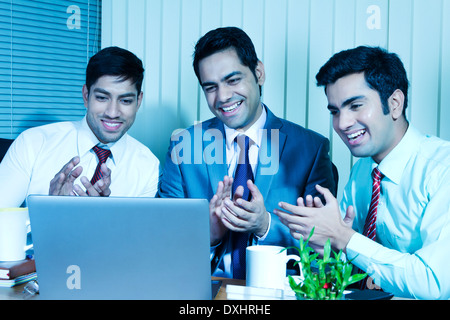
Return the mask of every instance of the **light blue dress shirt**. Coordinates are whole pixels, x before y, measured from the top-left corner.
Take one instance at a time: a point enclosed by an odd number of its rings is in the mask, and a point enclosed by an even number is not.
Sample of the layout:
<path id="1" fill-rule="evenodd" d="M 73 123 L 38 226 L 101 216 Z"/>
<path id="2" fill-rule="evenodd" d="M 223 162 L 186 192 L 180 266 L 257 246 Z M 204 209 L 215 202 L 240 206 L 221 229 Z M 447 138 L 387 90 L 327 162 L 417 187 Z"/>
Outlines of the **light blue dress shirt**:
<path id="1" fill-rule="evenodd" d="M 347 259 L 353 259 L 354 264 L 367 272 L 382 289 L 398 296 L 422 299 L 450 299 L 450 142 L 434 137 L 423 135 L 410 125 L 405 135 L 398 145 L 382 160 L 378 167 L 385 176 L 381 182 L 381 192 L 377 216 L 377 231 L 376 242 L 361 235 L 371 199 L 372 187 L 371 171 L 377 164 L 370 158 L 360 159 L 353 167 L 349 181 L 344 191 L 341 208 L 343 214 L 349 205 L 354 205 L 356 216 L 353 227 L 357 232 L 347 244 Z"/>

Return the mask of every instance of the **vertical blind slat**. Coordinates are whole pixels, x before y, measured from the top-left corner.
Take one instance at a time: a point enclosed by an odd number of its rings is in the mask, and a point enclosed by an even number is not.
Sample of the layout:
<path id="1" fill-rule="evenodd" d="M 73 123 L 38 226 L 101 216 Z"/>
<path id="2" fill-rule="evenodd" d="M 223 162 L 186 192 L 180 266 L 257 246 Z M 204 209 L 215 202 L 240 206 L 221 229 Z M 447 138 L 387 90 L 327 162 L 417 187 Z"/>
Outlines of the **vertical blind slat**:
<path id="1" fill-rule="evenodd" d="M 80 0 L 67 2 L 46 0 L 11 0 L 0 2 L 0 39 L 1 43 L 0 58 L 0 65 L 2 73 L 0 81 L 0 137 L 14 139 L 23 131 L 31 127 L 59 121 L 67 121 L 79 119 L 84 115 L 85 110 L 81 94 L 81 88 L 84 82 L 85 69 L 89 58 L 100 49 L 101 7 L 101 0 Z"/>

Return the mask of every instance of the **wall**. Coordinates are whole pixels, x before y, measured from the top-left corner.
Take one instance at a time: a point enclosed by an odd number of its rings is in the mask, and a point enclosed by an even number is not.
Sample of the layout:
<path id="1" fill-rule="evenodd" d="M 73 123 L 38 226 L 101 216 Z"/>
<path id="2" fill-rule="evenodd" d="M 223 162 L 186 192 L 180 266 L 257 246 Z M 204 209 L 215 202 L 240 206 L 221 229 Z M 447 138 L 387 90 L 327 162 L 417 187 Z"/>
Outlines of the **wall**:
<path id="1" fill-rule="evenodd" d="M 144 100 L 131 134 L 146 144 L 163 162 L 172 130 L 192 125 L 195 121 L 209 119 L 211 115 L 192 69 L 192 55 L 194 46 L 199 37 L 211 29 L 221 26 L 237 26 L 243 28 L 253 40 L 259 57 L 265 65 L 267 79 L 263 89 L 263 100 L 275 114 L 321 133 L 330 139 L 332 160 L 337 165 L 341 177 L 339 188 L 341 192 L 351 167 L 355 160 L 338 136 L 333 131 L 323 89 L 315 86 L 315 76 L 321 66 L 336 52 L 360 45 L 378 45 L 398 54 L 405 64 L 411 85 L 407 116 L 412 123 L 424 132 L 450 140 L 450 7 L 450 0 L 232 0 L 103 0 L 102 25 L 102 46 L 117 45 L 127 48 L 143 59 L 146 69 L 146 77 L 144 85 Z"/>

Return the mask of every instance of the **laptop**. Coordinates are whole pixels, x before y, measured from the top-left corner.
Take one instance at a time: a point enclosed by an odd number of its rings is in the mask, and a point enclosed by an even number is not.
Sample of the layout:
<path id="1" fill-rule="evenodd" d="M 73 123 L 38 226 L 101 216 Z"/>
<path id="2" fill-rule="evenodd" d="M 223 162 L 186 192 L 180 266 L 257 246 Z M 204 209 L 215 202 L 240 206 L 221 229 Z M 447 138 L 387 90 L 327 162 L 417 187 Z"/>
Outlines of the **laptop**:
<path id="1" fill-rule="evenodd" d="M 212 299 L 210 257 L 209 210 L 207 199 L 169 199 L 147 198 L 43 196 L 31 195 L 28 199 L 28 205 L 40 298 L 45 299 L 71 300 L 110 299 L 207 300 Z"/>

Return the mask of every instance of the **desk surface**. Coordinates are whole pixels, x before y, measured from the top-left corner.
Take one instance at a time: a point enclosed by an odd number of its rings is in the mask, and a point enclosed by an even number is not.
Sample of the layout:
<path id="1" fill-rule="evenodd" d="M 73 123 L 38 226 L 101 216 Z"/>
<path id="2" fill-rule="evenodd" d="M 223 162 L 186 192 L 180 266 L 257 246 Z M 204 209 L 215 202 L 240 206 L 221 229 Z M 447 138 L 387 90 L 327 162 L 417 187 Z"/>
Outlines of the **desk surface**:
<path id="1" fill-rule="evenodd" d="M 0 287 L 0 300 L 24 300 L 23 288 L 27 284 L 22 284 L 10 288 L 4 287 Z M 227 284 L 238 285 L 245 285 L 245 280 L 238 280 L 234 279 L 222 278 L 212 277 L 212 280 L 218 280 L 222 283 L 220 288 L 214 300 L 227 300 L 226 287 Z M 39 295 L 34 296 L 30 298 L 33 300 L 39 300 Z"/>
<path id="2" fill-rule="evenodd" d="M 25 284 L 21 284 L 10 288 L 8 287 L 0 287 L 0 300 L 24 300 L 24 298 L 23 289 L 26 284 L 25 282 Z"/>
<path id="3" fill-rule="evenodd" d="M 225 278 L 220 278 L 212 277 L 213 280 L 218 280 L 222 282 L 221 286 L 214 300 L 227 300 L 226 285 L 230 284 L 231 285 L 240 285 L 245 286 L 245 280 L 241 280 Z"/>
<path id="4" fill-rule="evenodd" d="M 10 288 L 0 287 L 0 300 L 24 300 L 25 298 L 23 293 L 23 289 L 26 284 L 21 284 Z M 227 300 L 226 285 L 240 285 L 245 286 L 245 280 L 241 280 L 224 278 L 212 277 L 212 280 L 217 280 L 221 281 L 221 285 L 219 290 L 214 300 Z M 32 300 L 39 300 L 39 295 L 35 295 L 28 299 Z M 403 298 L 393 297 L 393 300 L 404 300 Z"/>

